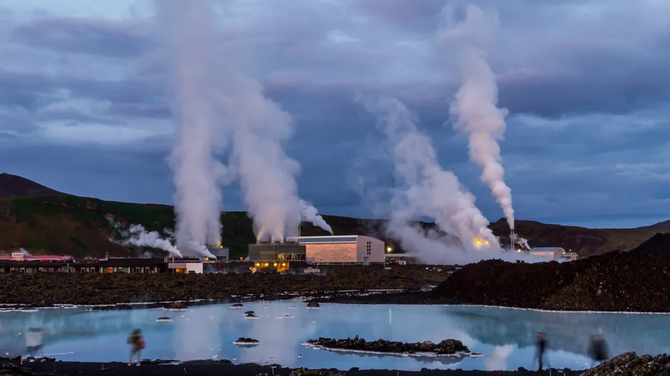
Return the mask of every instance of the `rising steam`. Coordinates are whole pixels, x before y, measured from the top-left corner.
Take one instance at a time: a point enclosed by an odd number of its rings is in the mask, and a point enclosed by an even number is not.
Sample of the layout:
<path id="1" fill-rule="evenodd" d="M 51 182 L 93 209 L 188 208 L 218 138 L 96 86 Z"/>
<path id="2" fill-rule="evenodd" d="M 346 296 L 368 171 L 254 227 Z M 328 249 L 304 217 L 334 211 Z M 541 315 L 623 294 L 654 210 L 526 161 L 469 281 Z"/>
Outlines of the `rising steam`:
<path id="1" fill-rule="evenodd" d="M 444 23 L 438 32 L 438 43 L 454 43 L 458 50 L 457 54 L 463 82 L 451 107 L 451 114 L 459 118 L 453 127 L 469 136 L 469 157 L 483 169 L 481 179 L 487 185 L 502 208 L 511 229 L 514 230 L 514 211 L 512 205 L 511 189 L 504 183 L 504 171 L 500 154 L 500 148 L 497 141 L 502 140 L 506 125 L 504 120 L 508 110 L 496 108 L 498 91 L 494 74 L 486 61 L 483 46 L 500 23 L 495 10 L 483 10 L 471 4 L 465 9 L 465 20 L 456 20 L 456 8 L 448 5 L 443 11 Z"/>
<path id="2" fill-rule="evenodd" d="M 199 250 L 204 242 L 218 245 L 220 241 L 219 211 L 221 204 L 220 185 L 222 176 L 229 180 L 236 179 L 242 190 L 242 197 L 254 224 L 254 229 L 258 240 L 283 240 L 287 234 L 293 233 L 299 224 L 300 204 L 297 192 L 296 176 L 300 170 L 299 164 L 285 154 L 282 145 L 293 133 L 292 117 L 275 102 L 265 97 L 262 86 L 236 66 L 233 60 L 238 53 L 217 42 L 218 29 L 214 19 L 215 11 L 213 2 L 205 0 L 157 0 L 155 4 L 172 41 L 177 93 L 177 110 L 180 122 L 180 139 L 170 158 L 171 165 L 175 171 L 177 223 L 177 242 L 180 248 L 187 247 Z M 230 136 L 232 140 L 228 171 L 214 157 L 213 153 L 223 151 Z M 225 50 L 226 61 L 214 61 L 214 51 Z"/>
<path id="3" fill-rule="evenodd" d="M 168 252 L 172 255 L 178 257 L 183 257 L 180 251 L 169 242 L 171 241 L 161 238 L 159 233 L 155 231 L 147 232 L 142 225 L 135 224 L 130 226 L 129 230 L 130 238 L 122 242 L 122 244 L 148 247 L 152 248 L 161 249 Z"/>
<path id="4" fill-rule="evenodd" d="M 474 252 L 462 252 L 476 250 L 475 239 L 488 243 L 490 249 L 500 249 L 497 240 L 488 227 L 489 223 L 475 205 L 475 199 L 450 171 L 444 171 L 439 164 L 431 140 L 417 129 L 417 118 L 396 98 L 383 98 L 375 102 L 366 102 L 366 108 L 378 117 L 378 127 L 387 135 L 395 166 L 396 179 L 400 184 L 391 202 L 391 217 L 388 223 L 388 230 L 390 235 L 400 240 L 403 246 L 421 254 L 423 260 L 427 262 L 468 262 L 481 257 Z M 419 217 L 429 217 L 434 219 L 436 224 L 442 232 L 427 232 L 409 223 Z"/>
<path id="5" fill-rule="evenodd" d="M 330 225 L 327 224 L 323 217 L 319 215 L 317 209 L 309 203 L 303 200 L 299 200 L 300 208 L 300 215 L 301 221 L 305 221 L 310 222 L 316 226 L 317 226 L 333 235 L 333 231 Z"/>
<path id="6" fill-rule="evenodd" d="M 168 160 L 173 171 L 176 190 L 174 198 L 176 217 L 176 241 L 179 248 L 209 256 L 204 244 L 219 245 L 221 240 L 220 214 L 222 201 L 221 188 L 227 169 L 216 159 L 216 155 L 224 151 L 226 144 L 226 135 L 223 121 L 218 118 L 213 100 L 213 86 L 217 84 L 215 74 L 217 66 L 214 58 L 210 32 L 214 27 L 214 16 L 207 1 L 155 0 L 157 16 L 167 43 L 168 60 L 172 69 L 174 99 L 172 109 L 174 118 L 178 125 L 177 141 Z"/>

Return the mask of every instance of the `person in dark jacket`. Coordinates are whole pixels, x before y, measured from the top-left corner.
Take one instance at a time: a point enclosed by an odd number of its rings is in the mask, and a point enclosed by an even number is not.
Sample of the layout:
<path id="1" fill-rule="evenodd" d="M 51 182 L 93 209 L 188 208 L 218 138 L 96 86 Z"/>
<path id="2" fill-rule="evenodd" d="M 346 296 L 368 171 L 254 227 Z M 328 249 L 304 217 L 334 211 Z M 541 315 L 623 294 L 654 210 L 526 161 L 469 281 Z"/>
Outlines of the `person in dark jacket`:
<path id="1" fill-rule="evenodd" d="M 548 342 L 546 338 L 546 333 L 540 332 L 537 333 L 536 350 L 536 357 L 538 361 L 538 371 L 542 371 L 543 367 L 543 363 L 546 359 L 546 350 L 548 346 Z"/>
<path id="2" fill-rule="evenodd" d="M 588 354 L 593 361 L 593 366 L 597 365 L 608 359 L 608 347 L 603 335 L 597 334 L 599 335 L 590 335 L 590 341 L 588 350 Z"/>

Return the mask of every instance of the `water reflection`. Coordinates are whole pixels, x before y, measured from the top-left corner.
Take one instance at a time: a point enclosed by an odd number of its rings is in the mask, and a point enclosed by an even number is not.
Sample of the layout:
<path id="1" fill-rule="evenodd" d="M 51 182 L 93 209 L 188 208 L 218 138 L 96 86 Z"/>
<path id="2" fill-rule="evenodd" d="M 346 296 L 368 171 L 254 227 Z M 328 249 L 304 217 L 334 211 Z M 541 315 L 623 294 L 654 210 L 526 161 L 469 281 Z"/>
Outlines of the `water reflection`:
<path id="1" fill-rule="evenodd" d="M 217 358 L 235 359 L 239 362 L 277 363 L 292 367 L 377 368 L 393 368 L 403 370 L 418 370 L 422 368 L 451 368 L 500 370 L 531 366 L 535 350 L 535 332 L 546 332 L 549 340 L 548 361 L 554 367 L 584 368 L 591 363 L 587 354 L 589 334 L 600 333 L 607 339 L 610 355 L 631 351 L 654 354 L 670 352 L 670 316 L 652 315 L 551 313 L 474 307 L 322 305 L 322 310 L 306 310 L 304 304 L 288 302 L 261 303 L 245 304 L 245 310 L 233 310 L 224 305 L 195 307 L 186 311 L 149 310 L 94 312 L 79 310 L 44 310 L 33 313 L 9 312 L 0 314 L 0 351 L 12 354 L 22 354 L 25 350 L 25 334 L 30 327 L 43 329 L 43 353 L 59 354 L 58 359 L 98 361 L 126 360 L 129 355 L 125 337 L 135 328 L 141 328 L 147 344 L 142 357 L 185 360 Z M 382 339 L 412 342 L 429 340 L 434 342 L 449 338 L 460 340 L 473 351 L 484 354 L 484 358 L 467 358 L 460 360 L 451 358 L 421 359 L 320 351 L 300 346 L 307 339 L 318 337 L 344 338 L 357 336 L 370 340 Z M 251 348 L 241 348 L 231 343 L 240 336 L 259 339 L 261 345 Z M 260 318 L 256 320 L 245 320 L 242 313 L 253 309 Z M 161 316 L 171 317 L 173 322 L 155 322 Z M 285 318 L 286 313 L 294 318 Z"/>

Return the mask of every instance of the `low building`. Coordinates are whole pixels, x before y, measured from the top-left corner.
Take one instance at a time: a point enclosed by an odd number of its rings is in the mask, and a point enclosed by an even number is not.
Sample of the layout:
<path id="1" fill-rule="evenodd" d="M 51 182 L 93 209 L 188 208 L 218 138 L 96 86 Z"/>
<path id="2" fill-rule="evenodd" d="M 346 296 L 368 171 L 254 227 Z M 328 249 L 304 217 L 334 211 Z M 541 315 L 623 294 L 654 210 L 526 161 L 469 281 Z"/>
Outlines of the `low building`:
<path id="1" fill-rule="evenodd" d="M 554 260 L 555 261 L 572 261 L 577 259 L 577 254 L 574 252 L 567 252 L 564 248 L 560 247 L 534 247 L 527 251 L 519 251 L 525 253 L 538 258 L 545 259 L 548 261 Z"/>
<path id="2" fill-rule="evenodd" d="M 162 258 L 112 258 L 100 260 L 89 260 L 78 262 L 70 259 L 68 262 L 52 261 L 30 261 L 0 260 L 0 273 L 19 273 L 24 274 L 61 272 L 66 273 L 143 273 L 166 273 L 168 263 Z"/>
<path id="3" fill-rule="evenodd" d="M 199 274 L 203 274 L 204 270 L 204 262 L 197 260 L 178 260 L 180 261 L 172 262 L 168 263 L 167 270 L 171 273 Z"/>
<path id="4" fill-rule="evenodd" d="M 248 260 L 253 261 L 304 261 L 306 258 L 306 248 L 304 245 L 293 242 L 285 242 L 281 243 L 275 242 L 261 242 L 263 243 L 251 244 L 249 246 L 249 255 Z"/>
<path id="5" fill-rule="evenodd" d="M 209 252 L 216 256 L 216 259 L 220 261 L 229 261 L 230 259 L 230 255 L 229 248 L 225 248 L 220 246 L 218 247 L 209 247 L 207 248 Z"/>
<path id="6" fill-rule="evenodd" d="M 10 255 L 0 255 L 0 261 L 22 261 L 51 262 L 64 262 L 71 261 L 73 258 L 70 256 L 44 255 L 37 255 L 35 256 L 31 255 L 27 255 L 20 251 L 16 251 L 11 253 Z"/>
<path id="7" fill-rule="evenodd" d="M 418 255 L 414 254 L 406 253 L 388 253 L 384 255 L 385 265 L 402 265 L 419 264 L 419 259 Z"/>
<path id="8" fill-rule="evenodd" d="M 384 263 L 385 243 L 381 240 L 366 236 L 356 235 L 336 236 L 301 236 L 287 239 L 306 247 L 306 255 L 307 261 L 318 263 L 331 264 L 360 264 L 364 265 Z"/>

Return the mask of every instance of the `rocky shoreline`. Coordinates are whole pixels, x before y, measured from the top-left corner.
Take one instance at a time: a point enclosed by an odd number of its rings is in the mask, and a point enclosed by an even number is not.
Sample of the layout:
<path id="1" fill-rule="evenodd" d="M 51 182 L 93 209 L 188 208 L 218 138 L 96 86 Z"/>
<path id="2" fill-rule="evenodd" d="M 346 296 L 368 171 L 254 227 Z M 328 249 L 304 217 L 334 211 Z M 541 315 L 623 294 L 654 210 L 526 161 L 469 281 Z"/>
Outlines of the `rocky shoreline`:
<path id="1" fill-rule="evenodd" d="M 444 340 L 436 344 L 429 341 L 413 343 L 406 343 L 395 341 L 378 340 L 369 342 L 357 336 L 354 338 L 341 339 L 323 338 L 314 339 L 306 341 L 306 345 L 319 349 L 362 352 L 380 354 L 412 355 L 435 356 L 467 356 L 471 354 L 469 349 L 460 341 L 451 339 Z"/>
<path id="2" fill-rule="evenodd" d="M 144 361 L 140 367 L 128 367 L 126 363 L 117 362 L 109 363 L 63 362 L 38 362 L 20 364 L 17 360 L 0 359 L 0 374 L 12 376 L 41 376 L 118 375 L 138 376 L 145 375 L 176 376 L 204 376 L 225 374 L 231 376 L 345 376 L 397 376 L 401 374 L 407 376 L 481 376 L 517 375 L 521 376 L 543 374 L 549 375 L 549 371 L 542 373 L 527 370 L 509 371 L 488 371 L 434 370 L 424 369 L 420 371 L 374 370 L 360 370 L 355 368 L 345 371 L 333 369 L 310 369 L 300 368 L 296 369 L 286 368 L 276 365 L 241 364 L 236 365 L 227 360 L 215 361 L 209 360 L 185 362 L 176 364 L 169 361 L 160 361 L 156 362 Z M 563 370 L 563 376 L 583 375 L 583 371 L 577 371 Z"/>
<path id="3" fill-rule="evenodd" d="M 323 275 L 287 275 L 259 273 L 227 274 L 93 274 L 44 273 L 36 274 L 0 274 L 0 282 L 4 287 L 0 293 L 0 304 L 22 304 L 28 307 L 51 307 L 57 304 L 88 305 L 95 306 L 122 304 L 130 304 L 126 307 L 118 307 L 109 309 L 125 309 L 136 308 L 136 303 L 186 301 L 190 305 L 201 303 L 286 299 L 298 296 L 308 297 L 328 297 L 340 291 L 361 292 L 373 289 L 408 291 L 419 291 L 428 283 L 436 284 L 447 278 L 447 273 L 430 273 L 422 267 L 398 267 L 388 270 L 378 266 L 345 266 L 322 269 Z"/>

